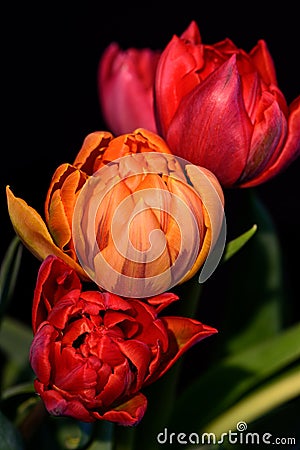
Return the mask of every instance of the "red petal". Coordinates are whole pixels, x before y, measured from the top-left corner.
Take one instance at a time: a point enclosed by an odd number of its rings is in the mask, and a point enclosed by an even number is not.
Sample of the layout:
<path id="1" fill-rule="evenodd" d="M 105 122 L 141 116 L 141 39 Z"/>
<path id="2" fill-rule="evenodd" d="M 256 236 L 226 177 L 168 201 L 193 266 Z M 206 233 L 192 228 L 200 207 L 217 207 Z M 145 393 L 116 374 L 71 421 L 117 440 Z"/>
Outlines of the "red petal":
<path id="1" fill-rule="evenodd" d="M 53 390 L 42 392 L 41 396 L 46 408 L 50 414 L 57 416 L 68 416 L 86 422 L 92 422 L 95 420 L 89 412 L 83 405 L 83 404 L 76 400 L 68 401 L 62 397 L 59 393 Z"/>
<path id="2" fill-rule="evenodd" d="M 108 379 L 107 383 L 104 385 L 98 385 L 99 393 L 95 399 L 96 403 L 101 404 L 106 409 L 110 407 L 116 401 L 123 396 L 127 395 L 130 391 L 132 381 L 131 372 L 129 365 L 127 360 L 123 360 L 125 361 L 121 364 L 112 368 L 112 372 Z M 100 371 L 100 377 L 101 375 L 101 369 Z"/>
<path id="3" fill-rule="evenodd" d="M 181 39 L 187 40 L 195 45 L 197 44 L 201 44 L 201 37 L 199 29 L 197 24 L 194 20 L 190 22 L 190 23 L 186 30 L 180 35 Z"/>
<path id="4" fill-rule="evenodd" d="M 38 274 L 34 295 L 32 311 L 32 320 L 33 332 L 35 333 L 40 323 L 46 319 L 48 314 L 57 300 L 72 290 L 76 291 L 78 296 L 81 288 L 81 282 L 75 271 L 61 260 L 53 255 L 49 255 L 43 262 L 40 267 Z"/>
<path id="5" fill-rule="evenodd" d="M 266 181 L 275 176 L 287 168 L 296 158 L 300 156 L 300 96 L 294 100 L 290 106 L 290 113 L 288 121 L 288 133 L 286 142 L 280 154 L 274 163 L 268 168 L 255 178 L 249 181 L 242 184 L 241 187 L 250 187 L 258 185 Z"/>
<path id="6" fill-rule="evenodd" d="M 180 298 L 178 296 L 172 293 L 168 292 L 149 298 L 147 300 L 148 303 L 156 308 L 156 313 L 159 314 L 162 310 L 175 301 L 176 301 Z"/>
<path id="7" fill-rule="evenodd" d="M 140 328 L 139 333 L 134 337 L 137 339 L 147 344 L 151 348 L 155 348 L 158 341 L 164 350 L 166 350 L 168 343 L 168 338 L 166 330 L 161 320 L 156 318 L 156 310 L 152 307 L 141 301 L 137 300 L 131 300 L 137 313 L 136 320 L 140 324 Z"/>
<path id="8" fill-rule="evenodd" d="M 165 135 L 175 113 L 182 98 L 196 86 L 199 82 L 198 72 L 203 65 L 203 52 L 202 45 L 193 43 L 174 36 L 162 53 L 159 60 L 156 72 L 155 87 L 155 95 L 156 111 L 161 134 Z"/>
<path id="9" fill-rule="evenodd" d="M 117 423 L 117 424 L 125 426 L 132 426 L 136 425 L 140 422 L 144 415 L 147 408 L 147 401 L 146 397 L 142 394 L 138 393 L 129 400 L 116 408 L 101 415 L 97 412 L 93 412 L 93 416 L 97 419 L 102 419 Z"/>
<path id="10" fill-rule="evenodd" d="M 51 371 L 50 355 L 51 349 L 51 344 L 54 342 L 58 335 L 58 333 L 52 326 L 45 322 L 39 329 L 33 339 L 30 349 L 30 361 L 32 368 L 40 382 L 46 385 L 48 385 L 50 381 Z"/>
<path id="11" fill-rule="evenodd" d="M 266 42 L 263 40 L 259 40 L 256 46 L 251 50 L 250 54 L 249 54 L 258 71 L 260 76 L 267 85 L 273 84 L 277 86 L 277 80 L 275 68 L 273 60 L 269 52 Z"/>
<path id="12" fill-rule="evenodd" d="M 129 302 L 115 294 L 106 292 L 105 292 L 101 295 L 103 295 L 103 299 L 106 309 L 119 310 L 129 313 L 132 311 L 132 307 Z"/>
<path id="13" fill-rule="evenodd" d="M 144 380 L 148 370 L 151 356 L 150 348 L 144 343 L 133 339 L 132 340 L 122 341 L 118 342 L 119 347 L 122 352 L 127 359 L 131 361 L 131 362 L 135 367 L 137 371 L 136 374 L 136 380 L 135 389 L 138 390 L 142 387 Z"/>
<path id="14" fill-rule="evenodd" d="M 84 359 L 81 355 L 77 354 L 75 348 L 71 347 L 65 347 L 61 353 L 60 347 L 57 346 L 58 350 L 55 355 L 55 360 L 51 363 L 55 365 L 54 384 L 61 390 L 69 391 L 72 393 L 79 393 L 86 390 L 93 390 L 95 393 L 97 374 L 93 367 L 88 364 L 88 358 Z"/>
<path id="15" fill-rule="evenodd" d="M 253 128 L 245 109 L 243 101 L 240 78 L 237 70 L 235 54 L 225 63 L 216 70 L 182 100 L 167 133 L 166 139 L 171 149 L 175 154 L 188 160 L 193 164 L 203 166 L 213 172 L 224 186 L 230 186 L 239 178 L 245 165 L 250 147 L 250 142 Z"/>
<path id="16" fill-rule="evenodd" d="M 104 116 L 109 127 L 116 135 L 132 132 L 136 127 L 143 127 L 155 132 L 156 130 L 153 107 L 153 86 L 156 67 L 160 52 L 147 49 L 135 49 L 131 48 L 126 51 L 122 51 L 116 43 L 112 43 L 104 52 L 100 61 L 98 71 L 98 87 L 101 104 Z"/>
<path id="17" fill-rule="evenodd" d="M 202 323 L 192 319 L 181 317 L 162 317 L 161 320 L 168 332 L 169 338 L 169 346 L 167 354 L 160 361 L 164 363 L 147 379 L 147 384 L 151 383 L 162 376 L 178 359 L 181 356 L 191 347 L 205 338 L 213 334 L 218 333 L 216 329 L 203 324 Z"/>
<path id="18" fill-rule="evenodd" d="M 256 121 L 251 142 L 251 147 L 245 169 L 238 183 L 239 184 L 245 181 L 250 180 L 258 176 L 271 165 L 273 161 L 277 160 L 278 156 L 282 149 L 287 132 L 287 125 L 285 117 L 280 109 L 278 104 L 274 98 L 269 92 L 265 91 L 262 95 L 256 113 Z"/>

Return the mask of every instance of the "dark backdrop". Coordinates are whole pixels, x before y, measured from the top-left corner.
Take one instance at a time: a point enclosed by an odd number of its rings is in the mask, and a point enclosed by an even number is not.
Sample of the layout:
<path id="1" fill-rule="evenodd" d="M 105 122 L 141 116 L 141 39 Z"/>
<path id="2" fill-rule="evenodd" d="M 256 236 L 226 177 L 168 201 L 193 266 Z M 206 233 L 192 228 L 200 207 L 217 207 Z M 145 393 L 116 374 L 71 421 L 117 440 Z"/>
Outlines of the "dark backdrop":
<path id="1" fill-rule="evenodd" d="M 274 6 L 262 8 L 262 2 L 241 3 L 230 7 L 227 2 L 199 2 L 161 3 L 145 2 L 133 7 L 127 2 L 94 2 L 84 1 L 67 5 L 65 1 L 58 5 L 42 2 L 39 6 L 11 3 L 2 15 L 6 28 L 2 32 L 2 80 L 1 189 L 0 197 L 1 229 L 0 241 L 1 259 L 14 233 L 7 214 L 5 187 L 8 183 L 15 195 L 21 197 L 43 214 L 43 202 L 52 175 L 57 166 L 63 162 L 71 162 L 88 133 L 105 128 L 97 97 L 96 71 L 99 59 L 105 47 L 114 39 L 125 49 L 130 46 L 139 47 L 163 48 L 174 34 L 180 35 L 193 19 L 197 21 L 204 43 L 211 44 L 228 37 L 238 46 L 249 51 L 259 39 L 265 39 L 276 64 L 279 85 L 289 103 L 300 93 L 299 72 L 299 38 L 298 11 L 287 2 L 283 2 L 275 11 Z M 300 247 L 299 234 L 299 193 L 300 161 L 298 160 L 283 174 L 258 188 L 276 223 L 295 293 L 299 298 L 298 277 L 298 264 Z M 32 296 L 39 262 L 25 249 L 15 300 L 10 312 L 29 321 Z M 240 192 L 231 193 L 231 202 L 239 199 Z"/>

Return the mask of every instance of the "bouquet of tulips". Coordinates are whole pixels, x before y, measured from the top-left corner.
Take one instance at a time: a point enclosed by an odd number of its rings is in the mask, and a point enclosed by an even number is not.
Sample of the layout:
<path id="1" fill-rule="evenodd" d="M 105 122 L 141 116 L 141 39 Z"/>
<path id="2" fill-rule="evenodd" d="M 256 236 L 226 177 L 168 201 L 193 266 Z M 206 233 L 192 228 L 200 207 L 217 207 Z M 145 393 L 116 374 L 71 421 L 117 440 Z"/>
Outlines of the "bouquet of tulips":
<path id="1" fill-rule="evenodd" d="M 100 58 L 97 76 L 100 107 L 107 126 L 107 130 L 96 130 L 86 135 L 72 161 L 60 162 L 44 195 L 44 211 L 38 211 L 14 193 L 14 186 L 5 186 L 8 212 L 15 235 L 1 264 L 1 307 L 0 347 L 3 354 L 0 413 L 0 450 L 151 450 L 163 448 L 239 448 L 246 444 L 300 445 L 299 421 L 300 371 L 300 321 L 287 325 L 282 321 L 283 279 L 280 248 L 272 218 L 254 188 L 285 172 L 300 154 L 300 95 L 288 105 L 278 85 L 274 63 L 265 41 L 261 39 L 249 53 L 239 48 L 228 38 L 214 44 L 204 44 L 197 23 L 193 20 L 180 36 L 174 35 L 162 51 L 145 48 L 122 49 L 115 41 L 108 46 Z M 32 327 L 21 326 L 5 312 L 14 294 L 23 247 L 40 261 L 32 299 Z M 222 301 L 226 306 L 227 316 L 209 324 L 202 317 L 203 302 L 209 302 L 212 309 L 220 308 L 212 293 L 219 273 L 226 273 L 227 282 Z M 242 193 L 238 234 L 228 240 L 232 220 L 226 203 L 237 189 Z M 285 414 L 291 418 L 284 427 L 282 421 Z M 198 355 L 199 360 L 188 360 L 189 354 Z M 16 344 L 22 357 L 15 359 Z"/>

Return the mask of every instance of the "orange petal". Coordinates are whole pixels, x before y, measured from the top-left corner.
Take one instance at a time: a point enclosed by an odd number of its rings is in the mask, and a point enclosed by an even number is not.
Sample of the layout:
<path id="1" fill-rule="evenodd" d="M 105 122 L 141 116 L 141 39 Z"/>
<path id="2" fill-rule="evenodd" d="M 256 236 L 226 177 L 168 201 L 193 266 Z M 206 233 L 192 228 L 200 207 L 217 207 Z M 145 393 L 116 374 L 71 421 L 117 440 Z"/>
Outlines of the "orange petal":
<path id="1" fill-rule="evenodd" d="M 100 250 L 104 249 L 107 246 L 112 242 L 111 231 L 111 224 L 114 213 L 125 198 L 128 198 L 128 207 L 134 207 L 134 204 L 130 197 L 131 192 L 123 181 L 119 181 L 112 189 L 111 188 L 103 198 L 97 210 L 95 221 L 95 230 L 97 238 L 97 243 Z M 127 225 L 126 221 L 120 220 L 118 225 L 120 226 L 120 234 L 123 233 Z M 83 219 L 86 218 L 84 214 Z M 89 218 L 87 215 L 87 221 Z"/>
<path id="2" fill-rule="evenodd" d="M 111 140 L 113 139 L 113 135 L 109 132 L 103 131 L 97 131 L 87 135 L 79 152 L 77 155 L 73 165 L 77 168 L 81 170 L 89 175 L 92 175 L 94 171 L 94 163 L 95 161 L 108 145 Z"/>
<path id="3" fill-rule="evenodd" d="M 143 176 L 143 178 L 138 185 L 135 190 L 135 201 L 139 201 L 139 199 L 144 199 L 148 204 L 149 192 L 151 197 L 151 205 L 153 205 L 152 213 L 156 215 L 160 227 L 165 234 L 168 227 L 169 216 L 168 212 L 170 211 L 171 197 L 169 193 L 166 185 L 160 176 L 156 173 L 148 173 Z M 137 193 L 140 192 L 140 195 Z"/>
<path id="4" fill-rule="evenodd" d="M 7 185 L 6 189 L 8 208 L 10 218 L 15 231 L 23 243 L 29 250 L 30 252 L 40 260 L 44 260 L 49 255 L 55 255 L 63 260 L 78 273 L 81 278 L 85 280 L 89 280 L 86 274 L 78 264 L 55 245 L 43 220 L 36 210 L 29 206 L 25 201 L 20 198 L 15 197 L 9 187 Z"/>
<path id="5" fill-rule="evenodd" d="M 187 174 L 194 188 L 198 192 L 203 203 L 203 207 L 204 221 L 207 228 L 201 250 L 194 265 L 189 273 L 179 282 L 182 283 L 186 281 L 196 274 L 198 270 L 204 263 L 208 255 L 211 246 L 214 246 L 221 230 L 224 213 L 223 207 L 224 203 L 224 195 L 220 184 L 214 174 L 202 167 L 191 165 L 187 165 L 186 168 Z"/>
<path id="6" fill-rule="evenodd" d="M 68 175 L 57 185 L 53 186 L 54 191 L 50 199 L 48 207 L 48 217 L 46 221 L 49 230 L 57 245 L 64 251 L 68 251 L 74 260 L 76 258 L 72 241 L 72 222 L 75 204 L 79 193 L 87 178 L 87 175 L 71 166 L 69 167 L 73 170 L 68 170 Z"/>
<path id="7" fill-rule="evenodd" d="M 154 211 L 145 204 L 144 203 L 143 198 L 141 198 L 138 203 L 136 208 L 139 212 L 135 215 L 133 211 L 133 219 L 129 231 L 129 240 L 131 243 L 133 248 L 140 252 L 140 261 L 137 263 L 131 261 L 130 251 L 129 254 L 129 258 L 125 261 L 123 270 L 126 275 L 139 278 L 140 277 L 152 277 L 160 274 L 169 268 L 171 264 L 168 249 L 165 243 L 165 237 L 162 236 L 160 223 Z M 155 230 L 161 233 L 154 236 L 152 234 Z M 138 252 L 134 255 L 138 260 Z"/>
<path id="8" fill-rule="evenodd" d="M 150 131 L 143 128 L 137 128 L 132 134 L 137 137 L 142 137 L 144 141 L 149 143 L 147 144 L 151 146 L 150 150 L 145 150 L 148 151 L 156 151 L 158 152 L 171 154 L 172 153 L 170 149 L 164 140 L 159 136 L 153 132 Z"/>
<path id="9" fill-rule="evenodd" d="M 45 203 L 45 218 L 47 223 L 48 223 L 49 217 L 49 205 L 51 201 L 53 193 L 54 192 L 61 187 L 64 182 L 73 171 L 76 170 L 73 166 L 68 163 L 64 163 L 59 166 L 55 171 L 52 177 L 51 182 L 49 188 L 47 192 Z"/>
<path id="10" fill-rule="evenodd" d="M 169 148 L 163 139 L 154 133 L 149 131 L 142 128 L 137 128 L 133 133 L 125 134 L 119 136 L 113 139 L 109 144 L 107 148 L 103 157 L 103 161 L 112 161 L 118 158 L 134 153 L 153 152 L 165 153 L 172 154 Z"/>

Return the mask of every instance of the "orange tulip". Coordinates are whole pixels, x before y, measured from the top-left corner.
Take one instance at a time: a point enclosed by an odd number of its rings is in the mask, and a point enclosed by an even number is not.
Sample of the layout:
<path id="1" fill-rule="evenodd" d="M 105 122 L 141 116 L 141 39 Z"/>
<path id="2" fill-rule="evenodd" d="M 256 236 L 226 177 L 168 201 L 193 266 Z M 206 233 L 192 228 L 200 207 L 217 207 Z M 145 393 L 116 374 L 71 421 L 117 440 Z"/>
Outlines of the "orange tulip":
<path id="1" fill-rule="evenodd" d="M 104 289 L 126 296 L 145 297 L 145 288 L 149 297 L 190 278 L 204 263 L 219 234 L 222 220 L 224 198 L 221 187 L 215 176 L 206 169 L 196 167 L 172 155 L 165 142 L 157 134 L 138 128 L 132 133 L 115 137 L 109 132 L 94 132 L 87 136 L 73 164 L 63 164 L 55 171 L 46 197 L 44 222 L 40 215 L 22 200 L 14 197 L 8 186 L 7 191 L 9 212 L 14 228 L 24 243 L 40 260 L 51 254 L 58 256 L 74 268 L 83 279 L 91 279 Z"/>

